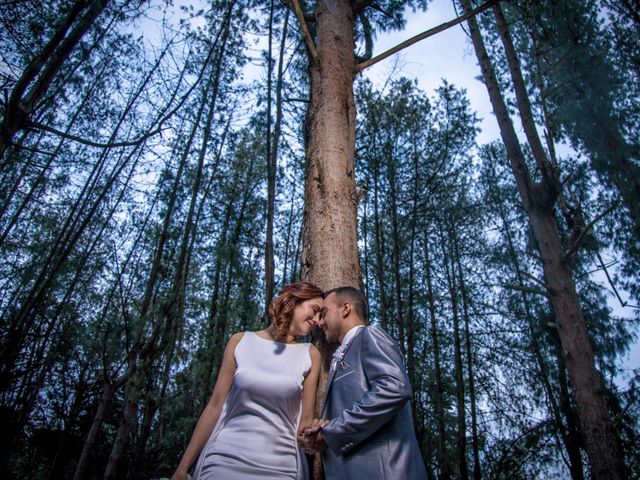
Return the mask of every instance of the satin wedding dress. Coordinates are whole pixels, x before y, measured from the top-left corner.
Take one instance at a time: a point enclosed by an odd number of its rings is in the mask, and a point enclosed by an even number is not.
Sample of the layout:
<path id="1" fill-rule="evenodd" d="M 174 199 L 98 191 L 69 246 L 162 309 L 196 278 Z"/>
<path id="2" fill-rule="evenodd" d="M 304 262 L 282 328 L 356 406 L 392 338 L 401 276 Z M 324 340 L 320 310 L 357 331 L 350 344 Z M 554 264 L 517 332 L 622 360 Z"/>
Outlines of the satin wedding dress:
<path id="1" fill-rule="evenodd" d="M 265 339 L 252 332 L 245 332 L 234 352 L 237 367 L 232 386 L 215 427 L 200 455 L 194 473 L 193 480 L 274 479 L 306 480 L 308 476 L 307 462 L 297 444 L 296 435 L 301 413 L 301 396 L 304 377 L 311 367 L 311 362 L 308 343 L 288 344 Z"/>

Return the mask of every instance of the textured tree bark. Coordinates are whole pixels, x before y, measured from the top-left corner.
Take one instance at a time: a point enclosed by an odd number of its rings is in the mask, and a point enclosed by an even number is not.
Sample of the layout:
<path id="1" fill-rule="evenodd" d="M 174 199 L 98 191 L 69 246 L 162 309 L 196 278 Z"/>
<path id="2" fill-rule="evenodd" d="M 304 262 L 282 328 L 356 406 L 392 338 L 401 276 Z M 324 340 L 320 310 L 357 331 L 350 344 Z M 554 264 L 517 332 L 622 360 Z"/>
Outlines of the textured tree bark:
<path id="1" fill-rule="evenodd" d="M 416 409 L 418 402 L 416 388 L 415 363 L 415 332 L 414 328 L 415 320 L 415 256 L 417 238 L 418 210 L 420 195 L 419 155 L 415 150 L 415 139 L 414 137 L 413 165 L 414 179 L 412 191 L 411 229 L 409 255 L 409 281 L 408 304 L 407 327 L 407 370 L 410 382 L 414 389 L 414 397 L 412 405 L 414 419 L 416 419 Z"/>
<path id="2" fill-rule="evenodd" d="M 356 68 L 354 49 L 354 25 L 355 15 L 349 0 L 327 0 L 317 3 L 315 12 L 317 35 L 318 62 L 310 61 L 311 92 L 306 121 L 306 151 L 307 169 L 305 177 L 305 208 L 303 225 L 302 268 L 302 278 L 326 289 L 344 285 L 360 286 L 361 280 L 358 252 L 357 210 L 358 196 L 356 189 L 354 167 L 355 137 L 355 107 L 353 95 L 353 84 Z"/>
<path id="3" fill-rule="evenodd" d="M 585 478 L 583 469 L 581 447 L 584 442 L 580 430 L 579 422 L 574 408 L 572 402 L 566 375 L 566 368 L 562 356 L 562 350 L 560 342 L 558 337 L 556 344 L 556 356 L 558 364 L 558 383 L 560 387 L 560 406 L 566 422 L 566 426 L 561 425 L 563 433 L 563 439 L 569 459 L 569 468 L 572 480 L 582 480 Z M 566 427 L 566 433 L 564 431 Z"/>
<path id="4" fill-rule="evenodd" d="M 625 471 L 618 439 L 614 431 L 607 407 L 601 377 L 596 367 L 586 326 L 570 269 L 565 257 L 553 209 L 559 191 L 557 179 L 547 179 L 548 168 L 542 169 L 542 182 L 535 185 L 532 181 L 521 148 L 475 19 L 470 17 L 468 23 L 475 52 L 509 158 L 520 196 L 540 252 L 548 296 L 556 318 L 564 359 L 575 394 L 579 417 L 594 480 L 625 478 Z M 466 11 L 471 9 L 469 0 L 460 0 Z M 511 64 L 510 69 L 518 66 Z"/>
<path id="5" fill-rule="evenodd" d="M 317 61 L 311 51 L 309 59 L 310 94 L 305 127 L 305 150 L 306 162 L 303 228 L 302 232 L 301 279 L 315 284 L 324 290 L 345 285 L 361 287 L 361 272 L 358 253 L 357 207 L 359 198 L 356 189 L 354 166 L 355 146 L 355 109 L 353 86 L 356 70 L 354 37 L 355 15 L 350 0 L 327 0 L 316 3 L 315 13 Z M 316 408 L 318 413 L 325 389 L 328 370 L 327 365 L 335 346 L 328 346 L 321 337 L 318 342 L 324 358 L 317 395 Z M 316 455 L 312 477 L 320 480 L 323 476 L 320 459 Z"/>

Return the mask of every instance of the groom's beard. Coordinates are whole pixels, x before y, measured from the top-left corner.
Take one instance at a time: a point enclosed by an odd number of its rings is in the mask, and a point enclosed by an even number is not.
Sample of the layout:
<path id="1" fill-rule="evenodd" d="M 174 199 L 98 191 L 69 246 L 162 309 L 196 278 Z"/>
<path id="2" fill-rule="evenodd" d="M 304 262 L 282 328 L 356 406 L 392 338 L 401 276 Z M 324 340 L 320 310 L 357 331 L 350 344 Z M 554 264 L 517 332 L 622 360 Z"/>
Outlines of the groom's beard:
<path id="1" fill-rule="evenodd" d="M 327 370 L 328 371 L 333 354 L 338 347 L 339 343 L 337 341 L 331 342 L 327 340 L 325 333 L 323 329 L 317 326 L 315 326 L 311 332 L 312 342 L 320 351 L 322 360 Z"/>

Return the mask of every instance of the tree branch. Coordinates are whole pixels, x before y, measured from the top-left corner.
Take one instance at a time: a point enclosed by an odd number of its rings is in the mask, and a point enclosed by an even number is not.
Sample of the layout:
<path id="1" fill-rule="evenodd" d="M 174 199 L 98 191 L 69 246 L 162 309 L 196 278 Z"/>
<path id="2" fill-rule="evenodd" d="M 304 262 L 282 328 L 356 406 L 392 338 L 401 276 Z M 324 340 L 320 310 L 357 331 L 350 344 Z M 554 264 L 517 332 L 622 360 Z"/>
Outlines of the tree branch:
<path id="1" fill-rule="evenodd" d="M 569 260 L 572 255 L 578 250 L 584 241 L 586 236 L 597 222 L 617 208 L 617 204 L 615 204 L 610 207 L 602 212 L 585 227 L 573 243 L 573 244 L 569 249 L 563 256 L 565 260 Z"/>
<path id="2" fill-rule="evenodd" d="M 365 41 L 365 52 L 364 56 L 357 59 L 357 61 L 361 63 L 367 61 L 372 58 L 373 49 L 373 45 L 372 30 L 370 23 L 364 13 L 360 13 L 359 16 L 362 24 Z"/>
<path id="3" fill-rule="evenodd" d="M 352 8 L 354 12 L 356 15 L 362 12 L 366 7 L 371 6 L 372 6 L 373 2 L 373 0 L 357 0 L 353 2 L 352 3 Z M 380 11 L 379 7 L 375 9 Z"/>
<path id="4" fill-rule="evenodd" d="M 521 270 L 519 270 L 519 274 L 528 278 L 543 287 L 546 288 L 546 283 L 542 280 L 535 276 L 525 271 Z"/>
<path id="5" fill-rule="evenodd" d="M 361 71 L 370 66 L 371 66 L 401 50 L 410 46 L 420 41 L 443 31 L 451 27 L 461 23 L 491 7 L 500 0 L 489 0 L 482 5 L 455 19 L 428 30 L 409 39 L 373 58 L 367 61 L 360 63 L 357 67 L 359 71 Z"/>
<path id="6" fill-rule="evenodd" d="M 104 148 L 115 148 L 120 147 L 135 146 L 139 145 L 144 141 L 168 128 L 163 128 L 160 126 L 135 139 L 130 141 L 107 143 L 101 143 L 79 137 L 36 122 L 29 122 L 27 128 L 45 131 L 54 134 L 63 138 L 93 147 Z"/>
<path id="7" fill-rule="evenodd" d="M 631 305 L 626 301 L 623 300 L 618 291 L 613 280 L 610 275 L 607 268 L 599 252 L 596 252 L 596 255 L 609 283 L 621 305 L 623 308 L 628 307 L 636 309 L 640 309 L 640 306 L 635 305 Z M 609 264 L 610 267 L 613 264 Z"/>
<path id="8" fill-rule="evenodd" d="M 151 130 L 134 140 L 121 142 L 100 143 L 85 139 L 36 122 L 28 122 L 25 128 L 30 128 L 45 131 L 59 136 L 66 139 L 90 146 L 100 148 L 114 148 L 140 145 L 144 141 L 170 127 L 163 128 L 162 125 L 167 121 L 179 110 L 202 79 L 209 63 L 213 57 L 215 51 L 221 34 L 225 30 L 222 26 L 217 34 L 213 44 L 209 51 L 196 80 L 182 97 L 176 106 L 158 120 L 154 121 L 152 124 L 157 123 L 157 127 Z M 234 4 L 232 2 L 223 23 L 227 23 L 229 21 Z M 175 97 L 179 83 L 178 83 L 174 96 L 169 103 L 165 106 L 164 111 L 169 108 Z M 180 78 L 185 73 L 183 69 Z"/>
<path id="9" fill-rule="evenodd" d="M 389 18 L 393 18 L 393 15 L 390 14 L 377 4 L 373 2 L 370 2 L 368 6 L 382 14 Z"/>
<path id="10" fill-rule="evenodd" d="M 311 56 L 313 61 L 317 63 L 319 60 L 319 56 L 316 47 L 306 24 L 305 18 L 301 8 L 299 4 L 298 0 L 291 0 L 291 4 L 301 28 L 303 35 Z"/>
<path id="11" fill-rule="evenodd" d="M 542 290 L 524 286 L 513 284 L 503 284 L 502 287 L 507 289 L 519 291 L 526 293 L 532 293 L 530 294 L 540 295 L 548 298 L 548 293 Z"/>

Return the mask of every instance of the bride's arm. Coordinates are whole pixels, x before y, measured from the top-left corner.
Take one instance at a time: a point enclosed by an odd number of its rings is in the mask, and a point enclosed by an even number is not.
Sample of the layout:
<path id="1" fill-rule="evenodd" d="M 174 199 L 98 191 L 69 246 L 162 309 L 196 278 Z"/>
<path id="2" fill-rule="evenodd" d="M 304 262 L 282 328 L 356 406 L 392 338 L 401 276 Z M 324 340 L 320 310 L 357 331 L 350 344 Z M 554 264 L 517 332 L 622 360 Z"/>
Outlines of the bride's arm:
<path id="1" fill-rule="evenodd" d="M 311 344 L 309 352 L 311 357 L 312 366 L 303 383 L 302 400 L 302 407 L 301 418 L 299 426 L 299 431 L 300 431 L 312 423 L 314 416 L 315 403 L 320 369 L 321 357 L 318 348 Z"/>
<path id="2" fill-rule="evenodd" d="M 227 344 L 213 393 L 207 405 L 203 411 L 197 423 L 189 443 L 175 472 L 171 478 L 175 480 L 187 479 L 187 472 L 191 465 L 198 455 L 205 444 L 217 422 L 223 405 L 230 390 L 236 368 L 236 364 L 234 356 L 235 347 L 243 336 L 242 332 L 233 335 Z"/>

